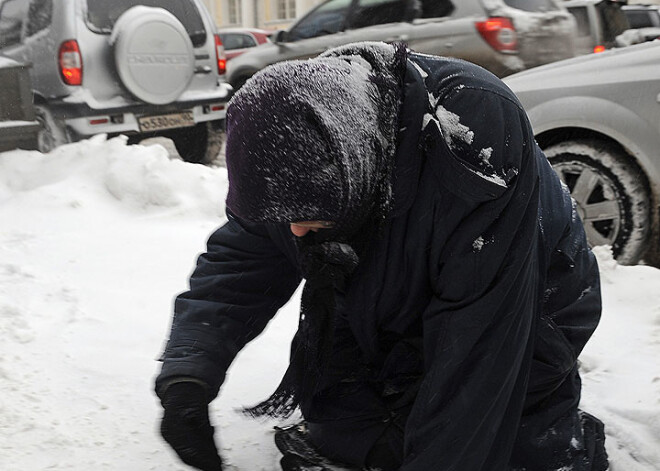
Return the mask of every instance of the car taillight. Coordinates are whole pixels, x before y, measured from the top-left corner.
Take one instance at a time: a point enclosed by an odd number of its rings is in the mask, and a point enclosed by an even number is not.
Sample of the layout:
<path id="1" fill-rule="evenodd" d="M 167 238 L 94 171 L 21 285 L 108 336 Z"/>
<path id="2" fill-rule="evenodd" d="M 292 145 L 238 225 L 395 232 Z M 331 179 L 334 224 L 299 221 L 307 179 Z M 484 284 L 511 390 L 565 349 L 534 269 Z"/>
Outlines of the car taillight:
<path id="1" fill-rule="evenodd" d="M 596 47 L 595 45 L 593 52 L 596 53 L 600 53 L 605 51 L 606 49 L 604 45 L 597 45 Z"/>
<path id="2" fill-rule="evenodd" d="M 226 72 L 226 58 L 224 48 L 220 38 L 218 34 L 214 35 L 215 39 L 216 58 L 217 62 L 218 71 L 219 75 L 224 75 Z"/>
<path id="3" fill-rule="evenodd" d="M 81 85 L 82 83 L 83 68 L 82 59 L 77 41 L 75 40 L 69 40 L 62 43 L 59 49 L 58 60 L 59 61 L 60 73 L 64 82 L 68 85 Z"/>
<path id="4" fill-rule="evenodd" d="M 487 43 L 496 50 L 500 52 L 517 52 L 517 34 L 510 19 L 501 17 L 491 17 L 484 21 L 476 22 L 475 25 L 478 31 Z"/>

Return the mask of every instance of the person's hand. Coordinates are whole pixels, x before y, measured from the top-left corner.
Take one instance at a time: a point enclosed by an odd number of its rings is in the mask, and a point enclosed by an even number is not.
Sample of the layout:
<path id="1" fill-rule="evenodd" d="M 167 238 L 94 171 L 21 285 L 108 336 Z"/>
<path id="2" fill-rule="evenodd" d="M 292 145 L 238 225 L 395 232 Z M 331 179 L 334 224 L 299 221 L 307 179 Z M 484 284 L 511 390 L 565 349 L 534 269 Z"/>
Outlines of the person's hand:
<path id="1" fill-rule="evenodd" d="M 163 437 L 176 452 L 184 463 L 204 471 L 222 471 L 222 460 L 218 453 L 213 436 L 214 430 L 209 421 L 206 393 L 202 385 L 187 381 L 172 384 L 164 392 L 162 402 L 164 409 L 164 414 L 161 424 L 161 433 Z"/>

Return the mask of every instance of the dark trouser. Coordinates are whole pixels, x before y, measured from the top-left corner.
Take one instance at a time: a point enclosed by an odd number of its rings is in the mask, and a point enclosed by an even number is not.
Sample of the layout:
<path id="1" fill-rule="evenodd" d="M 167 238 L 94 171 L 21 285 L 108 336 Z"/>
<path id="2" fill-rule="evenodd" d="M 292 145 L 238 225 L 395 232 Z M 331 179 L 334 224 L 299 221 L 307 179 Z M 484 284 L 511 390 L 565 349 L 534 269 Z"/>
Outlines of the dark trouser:
<path id="1" fill-rule="evenodd" d="M 363 456 L 363 460 L 357 461 L 351 460 L 345 448 L 338 448 L 332 440 L 338 436 L 333 432 L 328 438 L 326 424 L 320 424 L 308 423 L 309 432 L 313 443 L 323 455 L 331 459 L 354 466 L 360 466 L 387 471 L 395 471 L 401 466 L 403 459 L 403 445 L 404 435 L 403 428 L 392 422 L 386 424 L 381 434 L 374 443 L 370 441 L 362 442 L 362 437 L 353 435 L 345 435 L 351 438 L 353 451 L 359 447 L 359 454 Z M 375 428 L 382 429 L 381 424 L 375 424 Z"/>
<path id="2" fill-rule="evenodd" d="M 381 469 L 387 471 L 398 469 L 403 461 L 403 449 L 405 424 L 414 399 L 401 394 L 384 398 L 377 394 L 368 385 L 353 383 L 341 387 L 341 392 L 315 400 L 314 413 L 306 415 L 307 426 L 312 443 L 323 455 L 333 460 L 353 466 L 361 466 Z"/>
<path id="3" fill-rule="evenodd" d="M 603 424 L 596 418 L 579 410 L 577 406 L 579 401 L 580 379 L 576 366 L 558 388 L 542 401 L 527 409 L 522 417 L 509 467 L 510 471 L 544 471 L 562 469 L 570 469 L 574 471 L 605 471 L 608 467 Z M 377 468 L 387 471 L 397 470 L 402 465 L 405 422 L 411 406 L 388 407 L 388 401 L 381 401 L 382 415 L 360 416 L 348 413 L 338 416 L 342 418 L 317 422 L 307 420 L 311 440 L 321 453 L 330 458 L 350 465 Z M 373 406 L 373 393 L 367 388 L 354 387 L 351 395 L 333 399 L 331 409 L 340 407 L 342 398 L 347 406 L 346 412 L 359 410 L 360 404 Z"/>

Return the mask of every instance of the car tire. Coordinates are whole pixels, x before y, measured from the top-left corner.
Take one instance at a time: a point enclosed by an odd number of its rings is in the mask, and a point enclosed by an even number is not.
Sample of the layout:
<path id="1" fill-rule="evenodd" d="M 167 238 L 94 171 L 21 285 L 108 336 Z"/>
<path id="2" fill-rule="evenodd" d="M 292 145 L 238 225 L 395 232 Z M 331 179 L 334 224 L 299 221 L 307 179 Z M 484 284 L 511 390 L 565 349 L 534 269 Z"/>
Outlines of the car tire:
<path id="1" fill-rule="evenodd" d="M 43 153 L 48 153 L 59 146 L 69 142 L 64 123 L 54 117 L 50 110 L 46 107 L 42 105 L 35 105 L 35 117 L 40 126 L 37 137 L 37 149 Z"/>
<path id="2" fill-rule="evenodd" d="M 206 164 L 211 164 L 216 162 L 220 155 L 221 149 L 224 142 L 224 134 L 215 123 L 211 122 L 200 123 L 193 127 L 189 128 L 183 128 L 166 132 L 164 135 L 172 140 L 179 154 L 184 161 L 193 163 Z"/>
<path id="3" fill-rule="evenodd" d="M 610 245 L 614 256 L 620 264 L 635 264 L 640 260 L 647 248 L 651 226 L 650 198 L 646 179 L 639 169 L 630 163 L 627 155 L 618 145 L 593 139 L 576 139 L 555 144 L 544 149 L 545 154 L 563 182 L 567 185 L 576 203 L 578 212 L 583 222 L 590 245 Z"/>
<path id="4" fill-rule="evenodd" d="M 214 164 L 218 166 L 226 166 L 226 163 L 224 151 L 224 145 L 226 141 L 226 135 L 224 121 L 212 121 L 207 124 L 208 131 L 206 159 L 207 163 Z"/>

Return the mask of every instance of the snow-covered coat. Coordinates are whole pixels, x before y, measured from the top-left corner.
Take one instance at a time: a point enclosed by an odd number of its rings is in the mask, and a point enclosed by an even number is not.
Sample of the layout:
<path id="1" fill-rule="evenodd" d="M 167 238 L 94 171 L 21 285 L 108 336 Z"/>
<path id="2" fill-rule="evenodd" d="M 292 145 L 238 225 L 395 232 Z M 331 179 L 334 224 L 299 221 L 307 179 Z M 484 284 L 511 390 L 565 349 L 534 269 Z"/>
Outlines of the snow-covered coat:
<path id="1" fill-rule="evenodd" d="M 478 67 L 457 60 L 409 54 L 394 171 L 393 208 L 381 235 L 374 241 L 352 277 L 346 293 L 337 295 L 337 335 L 327 383 L 327 398 L 310 398 L 301 405 L 307 420 L 326 421 L 342 410 L 326 405 L 349 395 L 351 385 L 370 384 L 369 393 L 361 392 L 344 414 L 368 421 L 378 417 L 385 424 L 395 412 L 383 406 L 383 396 L 412 390 L 406 407 L 404 471 L 524 469 L 524 448 L 554 425 L 554 420 L 578 406 L 580 387 L 575 360 L 598 323 L 600 312 L 600 292 L 597 266 L 570 198 L 535 142 L 529 122 L 518 100 L 502 82 Z M 232 360 L 245 344 L 257 336 L 302 281 L 293 237 L 287 224 L 252 224 L 228 213 L 228 222 L 209 237 L 207 253 L 201 255 L 187 291 L 176 298 L 174 320 L 156 391 L 177 377 L 190 377 L 207 384 L 212 398 L 218 393 Z M 360 439 L 373 442 L 380 431 L 367 431 Z M 562 452 L 549 442 L 548 456 Z M 583 446 L 578 435 L 571 446 Z"/>

